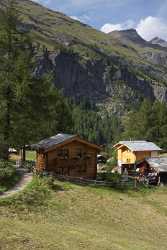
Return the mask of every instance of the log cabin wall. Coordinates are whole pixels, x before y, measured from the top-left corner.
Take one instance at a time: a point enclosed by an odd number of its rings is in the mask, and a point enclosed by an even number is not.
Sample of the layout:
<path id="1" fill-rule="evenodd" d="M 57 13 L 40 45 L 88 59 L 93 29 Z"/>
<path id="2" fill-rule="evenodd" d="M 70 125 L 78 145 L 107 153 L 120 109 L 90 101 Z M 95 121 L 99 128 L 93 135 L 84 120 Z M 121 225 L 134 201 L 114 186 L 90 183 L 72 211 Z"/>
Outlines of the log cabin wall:
<path id="1" fill-rule="evenodd" d="M 45 154 L 44 154 L 41 152 L 37 152 L 36 159 L 36 167 L 37 171 L 41 172 L 41 171 L 45 170 L 46 162 L 46 158 Z"/>
<path id="2" fill-rule="evenodd" d="M 96 178 L 97 170 L 97 149 L 88 145 L 85 144 L 77 141 L 73 141 L 73 142 L 66 144 L 67 145 L 57 147 L 51 151 L 50 150 L 47 154 L 47 163 L 46 170 L 55 172 L 56 173 L 62 175 L 66 175 L 74 177 Z"/>

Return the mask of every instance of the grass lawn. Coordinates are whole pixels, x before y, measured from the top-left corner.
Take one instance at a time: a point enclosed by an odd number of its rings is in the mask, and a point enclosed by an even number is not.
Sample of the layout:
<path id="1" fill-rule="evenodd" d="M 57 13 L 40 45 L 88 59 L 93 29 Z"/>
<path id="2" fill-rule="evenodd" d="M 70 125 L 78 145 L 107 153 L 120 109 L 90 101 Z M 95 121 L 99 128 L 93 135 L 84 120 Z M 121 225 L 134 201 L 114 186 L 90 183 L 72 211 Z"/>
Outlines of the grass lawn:
<path id="1" fill-rule="evenodd" d="M 52 189 L 48 187 L 48 182 L 40 179 L 34 179 L 26 191 L 11 199 L 0 201 L 0 249 L 19 250 L 40 249 L 53 250 L 57 249 L 64 250 L 77 250 L 81 249 L 100 250 L 167 250 L 167 242 L 166 238 L 167 232 L 167 205 L 166 201 L 167 193 L 167 188 L 165 187 L 144 191 L 138 191 L 121 192 L 111 189 L 104 188 L 86 187 L 60 182 L 56 182 Z"/>

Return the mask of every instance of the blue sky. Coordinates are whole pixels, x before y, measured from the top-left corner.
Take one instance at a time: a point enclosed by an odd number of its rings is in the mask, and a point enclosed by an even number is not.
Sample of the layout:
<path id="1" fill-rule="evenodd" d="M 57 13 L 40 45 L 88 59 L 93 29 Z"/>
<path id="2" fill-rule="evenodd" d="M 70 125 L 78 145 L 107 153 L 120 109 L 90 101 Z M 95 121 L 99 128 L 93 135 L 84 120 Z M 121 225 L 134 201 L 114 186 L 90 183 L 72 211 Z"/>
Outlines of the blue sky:
<path id="1" fill-rule="evenodd" d="M 38 2 L 50 8 L 64 13 L 72 17 L 90 25 L 96 28 L 101 30 L 106 33 L 116 29 L 118 30 L 130 28 L 136 28 L 141 36 L 148 40 L 156 36 L 159 36 L 167 40 L 167 0 L 35 0 L 33 1 Z"/>

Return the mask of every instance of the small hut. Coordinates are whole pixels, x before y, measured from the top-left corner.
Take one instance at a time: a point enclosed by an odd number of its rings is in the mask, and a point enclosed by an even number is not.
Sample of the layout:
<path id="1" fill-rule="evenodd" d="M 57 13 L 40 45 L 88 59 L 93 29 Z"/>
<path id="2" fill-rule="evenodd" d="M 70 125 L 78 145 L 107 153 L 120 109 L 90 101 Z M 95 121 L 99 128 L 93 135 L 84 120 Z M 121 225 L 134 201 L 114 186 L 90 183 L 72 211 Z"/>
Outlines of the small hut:
<path id="1" fill-rule="evenodd" d="M 96 178 L 97 170 L 97 155 L 100 150 L 100 147 L 87 141 L 82 139 L 77 135 L 62 134 L 59 134 L 43 140 L 33 146 L 37 153 L 36 170 L 39 172 L 44 171 L 53 172 L 58 175 L 62 175 L 76 177 L 80 177 L 94 179 Z"/>
<path id="2" fill-rule="evenodd" d="M 141 174 L 146 175 L 152 172 L 153 173 L 157 173 L 160 179 L 159 181 L 162 183 L 163 183 L 167 184 L 167 157 L 154 157 L 150 158 L 146 158 L 144 161 L 142 161 L 137 164 L 137 169 L 138 167 Z"/>

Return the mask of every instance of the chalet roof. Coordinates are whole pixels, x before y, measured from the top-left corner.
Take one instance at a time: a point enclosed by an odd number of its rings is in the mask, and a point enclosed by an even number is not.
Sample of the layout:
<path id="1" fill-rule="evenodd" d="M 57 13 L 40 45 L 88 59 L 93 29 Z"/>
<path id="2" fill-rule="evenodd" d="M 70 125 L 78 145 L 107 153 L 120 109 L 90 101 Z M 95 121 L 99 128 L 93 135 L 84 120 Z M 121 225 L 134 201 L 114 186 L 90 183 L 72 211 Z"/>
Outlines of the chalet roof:
<path id="1" fill-rule="evenodd" d="M 152 142 L 144 141 L 121 141 L 115 145 L 114 144 L 114 148 L 118 148 L 122 145 L 126 146 L 128 148 L 132 151 L 161 151 L 162 149 Z"/>
<path id="2" fill-rule="evenodd" d="M 64 134 L 60 133 L 61 134 L 58 134 L 49 138 L 42 140 L 38 143 L 33 145 L 32 144 L 32 148 L 37 149 L 35 150 L 39 149 L 43 149 L 46 150 L 53 146 L 60 144 L 64 142 L 73 138 L 77 137 L 77 135 Z"/>
<path id="3" fill-rule="evenodd" d="M 167 172 L 167 157 L 157 157 L 155 158 L 147 158 L 145 159 L 148 164 L 152 167 L 156 169 L 159 169 L 161 173 L 162 172 Z"/>
<path id="4" fill-rule="evenodd" d="M 68 144 L 68 141 L 74 140 L 76 139 L 82 142 L 83 143 L 88 144 L 90 146 L 97 148 L 98 150 L 100 149 L 97 145 L 93 144 L 81 139 L 78 135 L 75 135 L 67 134 L 60 133 L 56 135 L 49 138 L 43 140 L 36 144 L 32 145 L 32 147 L 34 150 L 38 150 L 40 149 L 45 151 L 49 151 L 51 149 L 55 146 L 57 146 L 63 144 L 67 142 Z"/>

